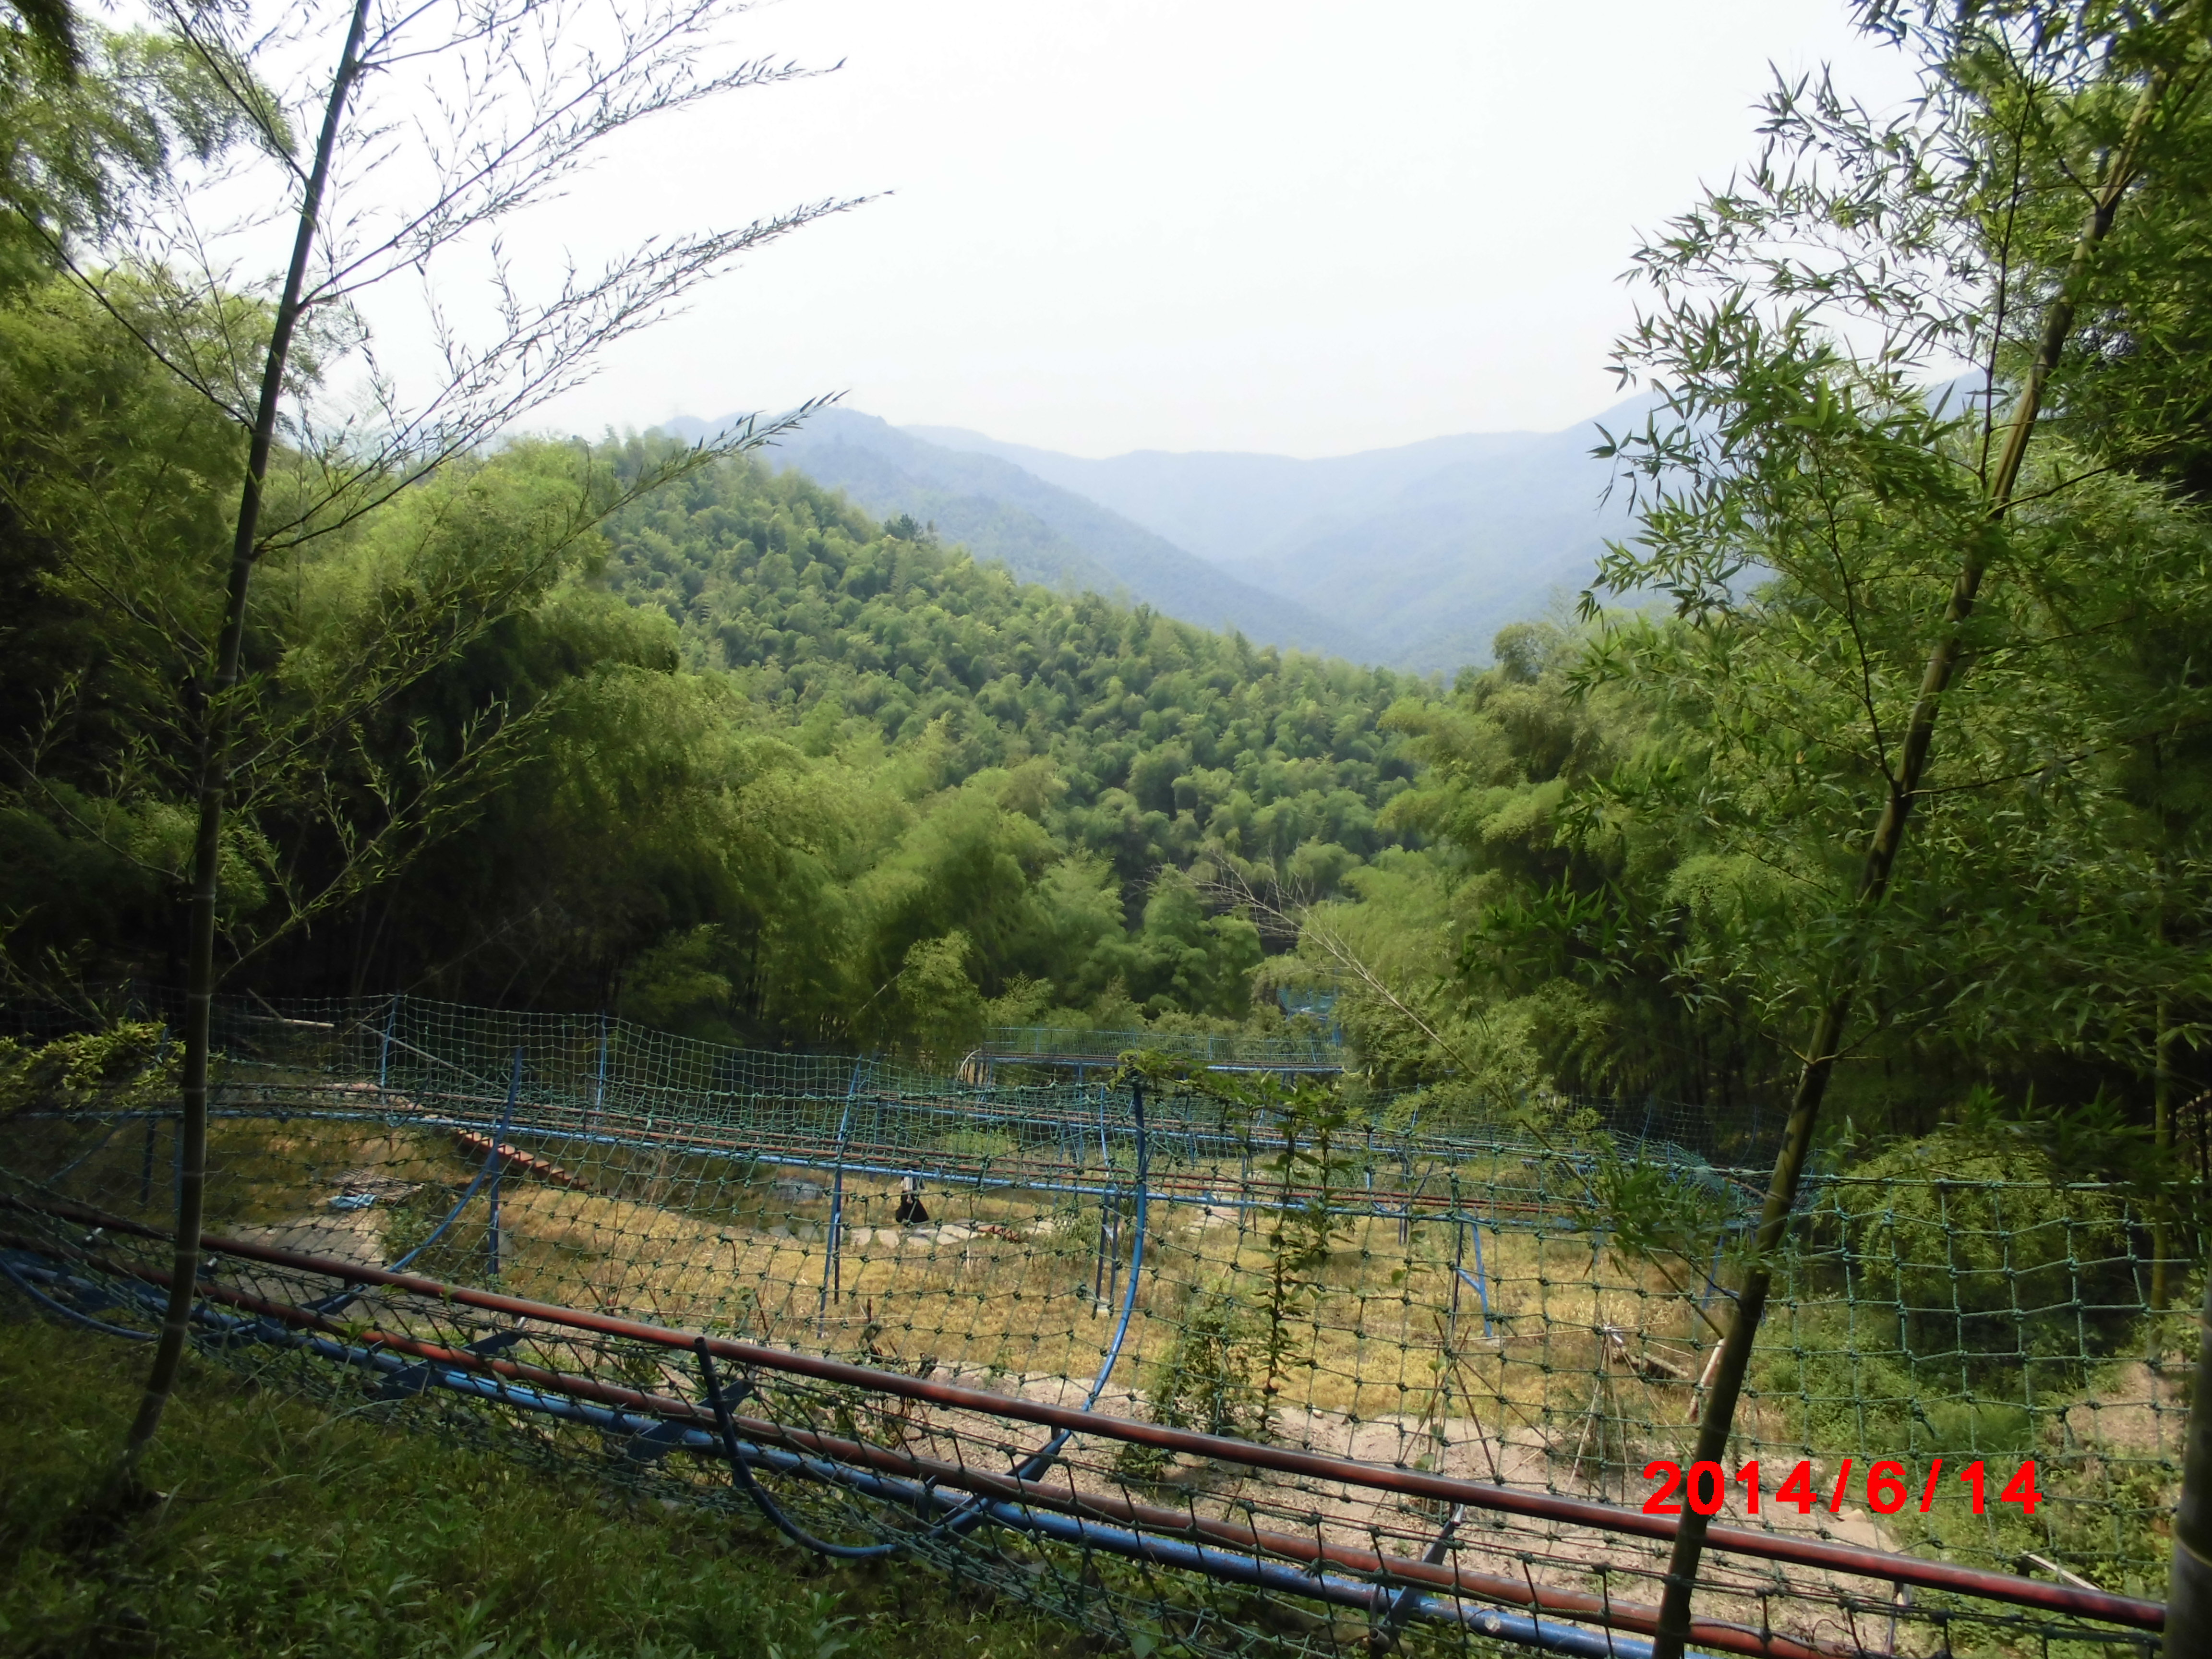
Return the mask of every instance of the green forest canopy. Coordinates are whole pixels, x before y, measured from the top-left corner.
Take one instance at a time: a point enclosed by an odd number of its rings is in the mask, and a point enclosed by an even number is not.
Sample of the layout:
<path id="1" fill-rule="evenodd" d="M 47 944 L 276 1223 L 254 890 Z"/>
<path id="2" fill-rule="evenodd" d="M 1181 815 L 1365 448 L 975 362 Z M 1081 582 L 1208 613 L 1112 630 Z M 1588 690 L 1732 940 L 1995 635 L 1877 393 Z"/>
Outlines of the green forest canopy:
<path id="1" fill-rule="evenodd" d="M 386 698 L 334 769 L 356 774 L 346 811 L 374 811 L 372 774 L 434 775 L 492 733 L 516 733 L 406 863 L 243 967 L 244 982 L 337 994 L 403 985 L 466 1000 L 622 1005 L 678 1028 L 766 1043 L 964 1042 L 996 998 L 1001 1017 L 1134 1024 L 1147 1017 L 1248 1018 L 1261 933 L 1224 896 L 1236 884 L 1322 892 L 1399 837 L 1378 821 L 1411 769 L 1381 719 L 1405 686 L 1391 676 L 1265 650 L 1096 599 L 1025 587 L 904 526 L 894 535 L 802 481 L 734 457 L 624 509 L 550 559 L 521 550 L 586 494 L 673 447 L 636 440 L 602 455 L 574 444 L 526 443 L 471 464 L 329 539 L 258 599 L 254 647 L 276 693 L 313 700 L 313 678 L 422 592 L 422 568 L 475 560 L 501 607 L 463 647 Z M 186 670 L 179 647 L 106 612 L 104 595 L 145 578 L 141 551 L 81 535 L 70 543 L 11 542 L 17 610 L 4 692 L 11 729 L 44 750 L 5 820 L 10 945 L 27 973 L 45 963 L 91 978 L 162 973 L 184 821 L 174 802 L 105 787 L 145 737 L 131 719 Z M 61 520 L 87 481 L 41 476 L 46 457 L 116 452 L 93 469 L 97 488 L 160 493 L 188 538 L 216 510 L 178 483 L 220 472 L 222 430 L 197 425 L 121 330 L 58 283 L 19 295 L 8 358 L 20 499 Z M 337 862 L 339 840 L 295 805 L 239 833 L 234 907 L 241 939 L 273 887 Z M 161 428 L 217 452 L 183 469 L 159 455 L 160 485 L 123 482 L 154 411 Z M 90 410 L 52 388 L 109 384 Z"/>
<path id="2" fill-rule="evenodd" d="M 1448 685 L 1269 649 L 1087 595 L 1046 591 L 740 454 L 631 501 L 624 485 L 682 456 L 661 439 L 514 442 L 304 541 L 258 578 L 248 637 L 252 709 L 222 901 L 232 986 L 275 994 L 418 992 L 477 1002 L 622 1010 L 669 1028 L 766 1046 L 894 1046 L 950 1060 L 992 1022 L 1186 1026 L 1276 1022 L 1276 988 L 1328 987 L 1371 1081 L 1447 1103 L 1553 1091 L 1659 1095 L 1733 1110 L 1778 1097 L 1845 926 L 1839 892 L 1974 506 L 1955 486 L 1983 427 L 1798 324 L 1762 333 L 1741 319 L 1723 349 L 1647 335 L 1628 356 L 1661 380 L 1724 373 L 1664 458 L 1693 469 L 1697 443 L 1733 442 L 1705 494 L 1654 501 L 1609 573 L 1617 594 L 1668 592 L 1675 605 L 1506 629 L 1490 665 Z M 2202 641 L 2212 636 L 2210 351 L 2212 139 L 2201 100 L 2163 131 L 2036 443 L 2033 495 L 1985 533 L 2002 543 L 1912 850 L 1919 862 L 1853 950 L 1875 965 L 1840 1094 L 1859 1129 L 1918 1132 L 1972 1103 L 2110 1163 L 2148 1132 L 2202 1138 L 2211 766 Z M 0 64 L 16 159 L 0 274 L 0 919 L 18 989 L 175 976 L 191 816 L 182 774 L 240 463 L 238 435 L 144 351 L 127 283 L 95 306 L 27 224 L 76 232 L 161 160 L 159 121 L 40 167 L 56 93 L 21 53 Z M 2048 285 L 2077 228 L 2065 182 L 2109 135 L 2112 87 L 2086 70 L 2021 171 L 2047 193 L 2007 222 L 2021 283 Z M 112 75 L 89 59 L 69 100 L 191 100 L 190 85 Z M 1934 67 L 1963 98 L 1962 133 L 2014 94 L 1966 60 Z M 1699 259 L 1694 227 L 1645 254 L 1662 283 Z M 1775 130 L 1838 140 L 1844 114 L 1784 109 Z M 2000 404 L 2024 348 L 1993 337 L 1989 358 Z M 1970 201 L 1942 231 L 1966 247 L 1989 231 Z M 1745 236 L 1787 227 L 1736 200 Z"/>

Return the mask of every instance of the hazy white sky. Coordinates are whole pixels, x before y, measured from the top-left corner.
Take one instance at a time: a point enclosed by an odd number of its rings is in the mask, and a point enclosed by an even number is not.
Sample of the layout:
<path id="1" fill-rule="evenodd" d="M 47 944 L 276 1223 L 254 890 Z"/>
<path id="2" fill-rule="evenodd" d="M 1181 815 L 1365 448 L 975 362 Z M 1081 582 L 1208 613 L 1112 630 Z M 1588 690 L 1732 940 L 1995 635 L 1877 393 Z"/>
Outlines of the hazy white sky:
<path id="1" fill-rule="evenodd" d="M 1096 456 L 1146 447 L 1334 454 L 1460 431 L 1562 427 L 1613 401 L 1607 349 L 1634 304 L 1620 281 L 1639 228 L 1654 227 L 1755 150 L 1752 106 L 1776 65 L 1797 72 L 1827 61 L 1873 104 L 1908 95 L 1909 64 L 1852 33 L 1842 0 L 1586 0 L 1569 7 L 1483 0 L 781 0 L 738 23 L 745 50 L 846 65 L 826 78 L 751 93 L 627 137 L 560 209 L 509 232 L 520 252 L 596 253 L 665 227 L 727 223 L 829 193 L 895 193 L 761 252 L 701 295 L 688 314 L 621 347 L 592 385 L 546 411 L 540 423 L 583 430 L 789 404 L 830 390 L 895 422 L 965 425 L 1010 440 Z"/>

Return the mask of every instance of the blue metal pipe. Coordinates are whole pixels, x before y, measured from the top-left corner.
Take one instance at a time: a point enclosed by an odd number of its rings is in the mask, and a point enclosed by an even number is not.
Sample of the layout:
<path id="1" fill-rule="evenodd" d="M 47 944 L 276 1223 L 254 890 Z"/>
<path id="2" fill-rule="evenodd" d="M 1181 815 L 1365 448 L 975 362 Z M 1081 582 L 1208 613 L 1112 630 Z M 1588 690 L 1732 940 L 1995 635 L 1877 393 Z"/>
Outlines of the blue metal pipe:
<path id="1" fill-rule="evenodd" d="M 1471 1237 L 1475 1255 L 1476 1276 L 1472 1281 L 1482 1307 L 1485 1339 L 1493 1338 L 1494 1333 L 1492 1317 L 1486 1294 L 1486 1271 L 1484 1265 L 1480 1223 L 1470 1219 L 1467 1224 Z M 1461 1277 L 1467 1278 L 1464 1270 L 1461 1268 Z"/>
<path id="2" fill-rule="evenodd" d="M 836 1284 L 841 1236 L 842 1188 L 846 1166 L 845 1151 L 849 1133 L 853 1108 L 864 1061 L 856 1060 L 851 1075 L 839 1127 L 823 1284 L 817 1308 L 817 1337 L 821 1335 L 826 1322 L 827 1306 Z"/>
<path id="3" fill-rule="evenodd" d="M 54 1315 L 100 1334 L 132 1340 L 147 1341 L 155 1340 L 157 1333 L 137 1330 L 106 1322 L 64 1303 L 40 1288 L 34 1280 L 35 1274 L 27 1276 L 7 1255 L 0 1255 L 0 1270 L 19 1290 Z"/>
<path id="4" fill-rule="evenodd" d="M 876 1474 L 824 1459 L 732 1437 L 729 1447 L 740 1467 L 756 1464 L 830 1484 L 921 1513 L 946 1510 L 949 1518 L 915 1538 L 871 1547 L 829 1546 L 830 1553 L 872 1556 L 966 1531 L 957 1524 L 964 1515 L 1069 1545 L 1197 1572 L 1213 1578 L 1371 1613 L 1379 1587 L 1375 1583 L 1258 1559 L 1212 1545 L 1168 1538 L 998 1499 L 957 1496 L 930 1485 Z M 1483 1607 L 1413 1591 L 1395 1603 L 1415 1618 L 1461 1626 L 1495 1639 L 1585 1659 L 1651 1659 L 1651 1642 L 1616 1632 Z M 665 1419 L 599 1406 L 433 1362 L 427 1382 L 448 1390 L 631 1436 L 665 1426 Z M 421 1363 L 259 1319 L 248 1320 L 202 1307 L 196 1320 L 228 1336 L 307 1351 L 343 1364 L 393 1375 Z M 686 1428 L 672 1443 L 708 1453 L 724 1449 L 708 1431 Z M 798 1528 L 793 1534 L 815 1549 L 824 1543 Z M 73 1310 L 58 1308 L 76 1321 L 103 1328 Z M 21 1282 L 13 1264 L 0 1259 L 9 1277 Z M 714 1402 L 721 1413 L 727 1410 L 718 1392 Z"/>
<path id="5" fill-rule="evenodd" d="M 514 1093 L 511 1089 L 507 1107 L 495 1126 L 485 1161 L 458 1200 L 428 1236 L 398 1260 L 388 1265 L 386 1271 L 400 1272 L 446 1233 L 464 1210 L 481 1186 L 500 1164 L 499 1149 L 509 1130 Z M 518 1048 L 515 1086 L 519 1088 L 520 1052 Z M 451 1127 L 475 1127 L 456 1121 Z M 495 1210 L 494 1230 L 495 1237 L 497 1218 Z"/>

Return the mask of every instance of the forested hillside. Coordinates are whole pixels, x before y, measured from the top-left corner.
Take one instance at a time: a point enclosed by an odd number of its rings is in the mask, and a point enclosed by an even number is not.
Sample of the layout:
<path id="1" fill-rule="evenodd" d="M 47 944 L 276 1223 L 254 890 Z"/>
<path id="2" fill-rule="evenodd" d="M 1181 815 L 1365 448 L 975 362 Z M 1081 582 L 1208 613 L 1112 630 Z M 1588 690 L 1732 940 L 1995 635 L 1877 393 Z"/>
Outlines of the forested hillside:
<path id="1" fill-rule="evenodd" d="M 696 467 L 682 447 L 660 440 L 599 453 L 575 443 L 522 443 L 470 460 L 314 539 L 258 589 L 247 641 L 264 722 L 244 768 L 222 901 L 240 988 L 349 994 L 403 986 L 467 1000 L 623 1009 L 666 1026 L 763 1043 L 958 1049 L 988 1017 L 1134 1024 L 1147 1018 L 1245 1021 L 1263 942 L 1232 888 L 1323 893 L 1397 837 L 1379 818 L 1411 767 L 1381 718 L 1407 683 L 1337 663 L 1275 653 L 1101 599 L 1023 586 L 904 522 L 884 530 L 838 498 L 742 455 Z M 171 761 L 195 716 L 179 696 L 218 588 L 206 562 L 232 435 L 70 283 L 22 289 L 0 323 L 11 520 L 4 708 L 15 774 L 0 823 L 0 896 L 14 971 L 33 984 L 177 978 L 177 890 L 190 852 L 186 782 Z"/>
<path id="2" fill-rule="evenodd" d="M 1378 729 L 1378 717 L 1413 679 L 1266 648 L 1099 599 L 1019 584 L 902 517 L 884 529 L 804 478 L 743 461 L 725 464 L 625 510 L 609 523 L 608 585 L 632 602 L 661 608 L 678 627 L 691 669 L 732 671 L 750 699 L 773 717 L 795 721 L 809 752 L 824 755 L 855 738 L 942 746 L 955 781 L 981 769 L 1050 762 L 1048 824 L 1073 847 L 1104 859 L 1133 888 L 1166 864 L 1187 869 L 1195 859 L 1327 890 L 1339 871 L 1382 845 L 1375 815 L 1408 775 L 1398 738 Z M 629 465 L 642 465 L 651 445 L 639 444 Z"/>
<path id="3" fill-rule="evenodd" d="M 1146 604 L 1171 617 L 1201 626 L 1243 632 L 1259 642 L 1372 662 L 1386 659 L 1371 641 L 1328 611 L 1314 611 L 1285 598 L 1261 574 L 1235 574 L 1079 492 L 1058 486 L 1012 461 L 933 442 L 857 410 L 836 407 L 819 410 L 798 429 L 781 435 L 767 456 L 774 467 L 795 469 L 816 483 L 845 492 L 855 504 L 880 518 L 913 517 L 1024 580 Z M 676 420 L 661 430 L 694 441 L 728 426 L 724 421 Z"/>
<path id="4" fill-rule="evenodd" d="M 1095 596 L 1025 585 L 907 516 L 885 525 L 757 453 L 698 454 L 665 439 L 503 441 L 386 493 L 301 441 L 275 446 L 267 497 L 289 529 L 264 549 L 247 610 L 216 911 L 229 985 L 264 994 L 416 992 L 514 1006 L 618 1008 L 660 1025 L 760 1043 L 956 1054 L 988 1020 L 1266 1022 L 1273 986 L 1335 987 L 1370 1083 L 1470 1102 L 1629 1092 L 1771 1113 L 1805 1075 L 1808 1031 L 1825 1030 L 1850 1133 L 1914 1131 L 1972 1109 L 2077 1137 L 2067 1156 L 2119 1157 L 2136 1138 L 2203 1155 L 2212 753 L 2203 641 L 2212 637 L 2200 204 L 2211 149 L 2202 100 L 2160 118 L 2057 356 L 2023 392 L 2042 340 L 1976 277 L 1922 299 L 1923 338 L 1974 342 L 1982 368 L 1960 383 L 1954 358 L 1855 357 L 1810 314 L 1754 320 L 1686 300 L 1622 348 L 1628 378 L 1668 389 L 1612 457 L 1639 509 L 1578 623 L 1508 628 L 1492 668 L 1447 685 L 1264 648 Z M 145 273 L 118 272 L 95 299 L 35 236 L 15 235 L 0 265 L 0 928 L 18 992 L 180 978 L 197 775 L 245 434 L 176 368 L 263 326 L 257 301 L 181 297 Z M 2015 151 L 2001 120 L 2014 70 L 1939 62 L 1941 143 L 2012 156 L 2041 216 L 2002 248 L 2008 282 L 2043 292 L 2072 265 L 2080 234 L 2069 183 L 2116 143 L 2097 58 L 2069 59 L 2042 91 L 2075 123 Z M 1668 295 L 1781 281 L 1694 216 L 1644 264 Z M 1848 112 L 1779 94 L 1771 118 L 1806 150 L 1886 154 Z M 1965 271 L 1995 258 L 1972 180 L 1923 211 Z M 151 131 L 187 131 L 191 83 L 153 91 L 89 68 L 71 99 L 155 99 Z M 1810 206 L 1793 197 L 1723 204 L 1744 237 L 1786 246 Z M 46 170 L 53 213 L 88 215 L 82 173 Z M 1844 269 L 1881 270 L 1881 229 L 1855 219 Z M 124 192 L 160 155 L 116 151 L 104 189 Z"/>
<path id="5" fill-rule="evenodd" d="M 2212 316 L 2203 203 L 2212 178 L 2211 46 L 2192 14 L 2042 13 L 2032 40 L 2007 12 L 1869 10 L 1925 58 L 1929 101 L 1911 126 L 1887 127 L 1826 88 L 1782 84 L 1767 101 L 1768 167 L 1670 222 L 1637 256 L 1653 302 L 1617 356 L 1624 379 L 1664 390 L 1647 423 L 1621 433 L 1611 459 L 1638 502 L 1634 533 L 1607 555 L 1578 628 L 1507 629 L 1495 668 L 1393 713 L 1423 768 L 1386 822 L 1426 837 L 1428 852 L 1386 854 L 1307 917 L 1300 947 L 1316 969 L 1362 964 L 1344 1008 L 1378 1075 L 1492 1099 L 1539 1079 L 1570 1089 L 1704 1103 L 1732 1122 L 1791 1107 L 1793 1147 L 1775 1182 L 1785 1199 L 1807 1162 L 1898 1135 L 1937 1137 L 1892 1166 L 1941 1170 L 1954 1157 L 2039 1177 L 2120 1172 L 2178 1207 L 2212 1177 L 2212 426 L 2205 392 Z"/>

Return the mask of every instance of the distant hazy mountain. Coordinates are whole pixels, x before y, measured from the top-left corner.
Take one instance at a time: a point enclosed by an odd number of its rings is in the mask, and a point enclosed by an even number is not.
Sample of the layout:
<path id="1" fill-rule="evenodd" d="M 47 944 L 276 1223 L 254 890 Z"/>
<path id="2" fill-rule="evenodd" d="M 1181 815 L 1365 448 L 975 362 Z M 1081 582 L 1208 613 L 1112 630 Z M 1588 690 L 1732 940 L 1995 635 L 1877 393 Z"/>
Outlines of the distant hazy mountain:
<path id="1" fill-rule="evenodd" d="M 765 453 L 771 465 L 796 469 L 819 484 L 842 489 L 862 508 L 882 518 L 904 514 L 935 525 L 941 540 L 966 546 L 981 559 L 1000 561 L 1023 579 L 1150 604 L 1163 613 L 1208 628 L 1238 629 L 1258 644 L 1300 648 L 1373 664 L 1390 655 L 1357 629 L 1325 617 L 1276 592 L 1218 568 L 1139 524 L 1008 460 L 969 448 L 946 448 L 857 411 L 833 408 L 816 415 Z M 693 441 L 728 423 L 684 417 L 664 423 L 663 430 Z"/>
<path id="2" fill-rule="evenodd" d="M 1602 538 L 1626 526 L 1624 504 L 1600 507 L 1609 465 L 1591 457 L 1595 424 L 1583 423 L 1558 434 L 1466 434 L 1319 461 L 1246 453 L 1139 452 L 1100 461 L 1030 448 L 955 428 L 918 427 L 905 430 L 941 446 L 1011 462 L 1038 478 L 1080 495 L 1208 559 L 1224 570 L 1368 635 L 1386 663 L 1426 672 L 1486 660 L 1492 636 L 1506 623 L 1534 617 L 1589 584 Z M 1633 399 L 1596 418 L 1613 429 L 1634 422 L 1646 404 Z"/>

